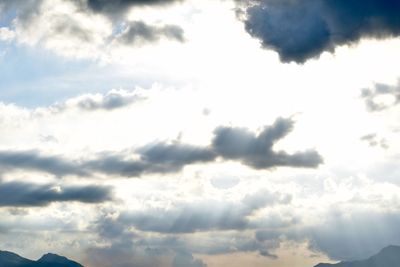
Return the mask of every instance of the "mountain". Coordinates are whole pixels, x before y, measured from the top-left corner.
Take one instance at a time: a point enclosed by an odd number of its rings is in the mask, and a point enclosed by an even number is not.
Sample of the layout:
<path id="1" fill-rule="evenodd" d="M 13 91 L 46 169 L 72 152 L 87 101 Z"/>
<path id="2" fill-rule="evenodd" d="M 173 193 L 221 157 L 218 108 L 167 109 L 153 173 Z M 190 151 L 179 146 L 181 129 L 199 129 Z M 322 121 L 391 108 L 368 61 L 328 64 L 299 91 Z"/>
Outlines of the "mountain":
<path id="1" fill-rule="evenodd" d="M 30 260 L 22 257 L 14 253 L 6 251 L 0 251 L 0 266 L 3 267 L 83 267 L 82 265 L 74 261 L 70 260 L 65 257 L 54 254 L 49 253 L 42 256 L 39 260 L 35 261 Z"/>
<path id="2" fill-rule="evenodd" d="M 335 264 L 320 263 L 314 267 L 400 267 L 400 246 L 388 246 L 380 251 L 379 253 L 365 260 L 354 261 L 348 262 L 342 262 Z"/>

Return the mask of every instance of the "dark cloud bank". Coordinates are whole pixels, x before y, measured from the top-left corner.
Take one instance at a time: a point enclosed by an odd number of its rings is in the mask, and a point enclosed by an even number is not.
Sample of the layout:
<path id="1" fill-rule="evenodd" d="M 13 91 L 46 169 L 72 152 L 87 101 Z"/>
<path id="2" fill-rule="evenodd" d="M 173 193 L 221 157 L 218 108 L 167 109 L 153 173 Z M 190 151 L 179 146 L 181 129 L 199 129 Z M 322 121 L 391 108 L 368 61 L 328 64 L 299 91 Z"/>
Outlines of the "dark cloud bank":
<path id="1" fill-rule="evenodd" d="M 97 173 L 130 177 L 137 177 L 144 174 L 153 173 L 170 173 L 180 171 L 184 166 L 192 164 L 213 162 L 218 158 L 229 160 L 238 161 L 250 167 L 257 169 L 269 169 L 279 167 L 295 167 L 314 168 L 319 166 L 323 161 L 321 156 L 316 151 L 311 150 L 290 154 L 283 151 L 277 151 L 273 150 L 275 143 L 282 139 L 292 130 L 294 121 L 280 118 L 275 121 L 273 125 L 267 126 L 257 135 L 244 128 L 224 127 L 218 127 L 214 132 L 214 137 L 210 145 L 205 147 L 199 147 L 187 144 L 175 143 L 157 143 L 144 146 L 134 152 L 140 159 L 129 159 L 127 153 L 102 153 L 95 158 L 78 161 L 72 161 L 59 156 L 48 156 L 42 155 L 35 151 L 0 151 L 0 166 L 6 170 L 16 170 L 23 169 L 46 172 L 59 176 L 73 175 L 88 176 Z"/>
<path id="2" fill-rule="evenodd" d="M 48 184 L 42 185 L 24 182 L 0 182 L 0 207 L 24 207 L 45 206 L 55 202 L 69 202 L 73 201 L 87 203 L 98 203 L 107 201 L 112 199 L 111 192 L 111 188 L 100 186 L 66 186 L 60 187 L 53 184 Z"/>
<path id="3" fill-rule="evenodd" d="M 263 46 L 277 51 L 284 62 L 295 61 L 301 63 L 310 58 L 318 57 L 324 51 L 334 51 L 335 46 L 357 42 L 362 38 L 386 38 L 400 35 L 400 2 L 396 0 L 333 0 L 272 0 L 244 1 L 237 1 L 251 4 L 245 10 L 246 17 L 244 21 L 246 29 L 251 35 L 261 40 Z"/>

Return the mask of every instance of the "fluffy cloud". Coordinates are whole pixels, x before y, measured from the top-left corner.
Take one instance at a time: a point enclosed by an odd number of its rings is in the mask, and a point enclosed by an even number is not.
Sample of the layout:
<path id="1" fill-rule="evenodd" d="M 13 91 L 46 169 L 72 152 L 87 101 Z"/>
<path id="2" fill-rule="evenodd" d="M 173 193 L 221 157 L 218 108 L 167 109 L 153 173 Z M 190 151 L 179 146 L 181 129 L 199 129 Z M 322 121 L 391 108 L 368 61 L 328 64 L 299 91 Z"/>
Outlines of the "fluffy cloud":
<path id="1" fill-rule="evenodd" d="M 324 51 L 334 51 L 335 46 L 357 42 L 362 38 L 387 38 L 400 35 L 400 23 L 397 12 L 400 7 L 400 2 L 391 0 L 370 0 L 366 1 L 348 0 L 331 1 L 327 0 L 313 0 L 309 1 L 295 0 L 269 0 L 253 1 L 240 1 L 250 3 L 245 12 L 246 16 L 244 20 L 247 31 L 253 36 L 261 40 L 263 46 L 274 50 L 278 52 L 282 61 L 286 62 L 290 61 L 303 62 L 310 58 L 318 57 Z"/>
<path id="2" fill-rule="evenodd" d="M 115 12 L 119 14 L 130 6 L 136 4 L 150 4 L 151 1 L 99 1 L 61 0 L 50 1 L 46 0 L 38 1 L 17 1 L 11 5 L 4 1 L 0 7 L 4 10 L 16 10 L 13 34 L 15 41 L 33 46 L 39 45 L 53 51 L 58 54 L 66 57 L 81 58 L 87 58 L 99 60 L 106 60 L 116 44 L 126 46 L 138 45 L 155 42 L 161 39 L 167 39 L 182 42 L 184 41 L 182 28 L 176 25 L 162 24 L 153 25 L 143 21 L 130 21 L 119 15 L 117 19 L 109 15 Z M 10 34 L 3 29 L 0 34 L 1 39 L 10 38 Z"/>
<path id="3" fill-rule="evenodd" d="M 69 202 L 73 201 L 87 203 L 99 203 L 111 200 L 111 190 L 109 187 L 95 186 L 59 186 L 52 184 L 48 184 L 42 185 L 24 182 L 0 182 L 0 206 L 5 207 L 21 207 L 44 206 L 48 205 L 54 202 Z"/>

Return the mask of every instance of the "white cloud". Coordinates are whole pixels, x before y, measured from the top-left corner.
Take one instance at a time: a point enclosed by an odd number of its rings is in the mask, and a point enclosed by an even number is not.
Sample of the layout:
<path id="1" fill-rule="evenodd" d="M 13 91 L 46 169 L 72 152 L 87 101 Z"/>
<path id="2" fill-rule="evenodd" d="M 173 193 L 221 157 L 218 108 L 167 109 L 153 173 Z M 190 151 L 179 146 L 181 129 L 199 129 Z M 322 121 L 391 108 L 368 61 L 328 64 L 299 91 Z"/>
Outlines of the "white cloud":
<path id="1" fill-rule="evenodd" d="M 3 41 L 10 41 L 14 40 L 15 36 L 15 32 L 11 30 L 7 27 L 1 27 L 0 30 L 0 40 Z"/>

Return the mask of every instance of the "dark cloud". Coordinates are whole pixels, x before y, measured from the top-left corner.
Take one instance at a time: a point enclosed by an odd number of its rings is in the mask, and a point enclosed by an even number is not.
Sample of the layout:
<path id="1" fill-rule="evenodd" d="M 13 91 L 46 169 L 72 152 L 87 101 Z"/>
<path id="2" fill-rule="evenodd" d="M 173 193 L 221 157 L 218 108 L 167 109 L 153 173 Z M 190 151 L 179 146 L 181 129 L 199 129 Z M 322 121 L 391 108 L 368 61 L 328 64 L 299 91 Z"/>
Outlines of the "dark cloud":
<path id="1" fill-rule="evenodd" d="M 97 12 L 101 12 L 110 14 L 114 15 L 126 12 L 130 7 L 135 6 L 145 6 L 160 5 L 164 5 L 182 1 L 183 0 L 88 0 L 87 2 L 89 7 L 93 10 Z"/>
<path id="2" fill-rule="evenodd" d="M 396 86 L 389 85 L 377 83 L 372 89 L 363 89 L 360 97 L 364 100 L 368 111 L 372 112 L 376 112 L 385 110 L 395 106 L 400 103 L 400 81 Z M 386 98 L 386 102 L 380 101 L 379 102 L 379 98 Z"/>
<path id="3" fill-rule="evenodd" d="M 257 227 L 247 218 L 258 210 L 267 206 L 273 206 L 279 204 L 286 204 L 290 203 L 291 197 L 277 193 L 272 193 L 266 190 L 261 191 L 248 195 L 240 202 L 219 201 L 213 200 L 206 200 L 197 202 L 176 204 L 172 209 L 151 209 L 144 211 L 122 213 L 119 219 L 125 224 L 134 226 L 137 230 L 165 233 L 190 233 L 200 231 L 225 230 L 243 229 Z"/>
<path id="4" fill-rule="evenodd" d="M 122 43 L 127 45 L 139 43 L 155 42 L 161 39 L 161 38 L 165 38 L 182 42 L 184 41 L 184 33 L 182 28 L 176 25 L 167 25 L 159 26 L 149 25 L 141 21 L 133 21 L 135 22 L 130 22 L 125 30 L 122 34 L 118 36 L 117 40 Z"/>
<path id="5" fill-rule="evenodd" d="M 4 170 L 31 170 L 36 171 L 47 172 L 58 176 L 73 175 L 77 175 L 84 176 L 89 174 L 81 169 L 77 163 L 69 161 L 61 157 L 57 156 L 46 156 L 42 155 L 36 151 L 0 151 L 0 167 Z"/>
<path id="6" fill-rule="evenodd" d="M 140 154 L 142 159 L 151 164 L 157 165 L 163 163 L 167 163 L 173 165 L 177 165 L 190 164 L 198 162 L 206 162 L 211 161 L 215 159 L 215 154 L 211 150 L 207 148 L 203 148 L 190 145 L 175 143 L 177 144 L 171 144 L 157 143 L 153 145 L 148 145 L 138 150 Z"/>
<path id="7" fill-rule="evenodd" d="M 363 38 L 386 38 L 400 35 L 400 19 L 398 15 L 400 8 L 400 2 L 396 0 L 368 0 L 364 1 L 354 0 L 310 0 L 306 1 L 300 0 L 238 0 L 249 4 L 245 11 L 245 16 L 244 20 L 246 29 L 251 35 L 261 40 L 263 46 L 277 51 L 284 62 L 295 61 L 301 63 L 310 58 L 318 57 L 324 51 L 334 51 L 336 46 L 356 42 Z"/>
<path id="8" fill-rule="evenodd" d="M 173 144 L 158 143 L 145 146 L 136 151 L 141 159 L 135 160 L 127 159 L 121 155 L 102 155 L 97 159 L 85 163 L 84 166 L 94 171 L 97 171 L 109 174 L 119 175 L 131 177 L 149 173 L 170 173 L 179 171 L 186 165 L 197 163 L 214 161 L 215 157 L 214 153 L 208 149 L 184 144 Z"/>
<path id="9" fill-rule="evenodd" d="M 109 187 L 97 186 L 60 186 L 49 184 L 43 185 L 21 182 L 0 182 L 0 206 L 15 207 L 44 206 L 48 205 L 54 202 L 69 202 L 73 201 L 87 203 L 98 203 L 111 200 L 111 190 Z"/>
<path id="10" fill-rule="evenodd" d="M 215 131 L 215 136 L 212 145 L 217 154 L 226 159 L 231 160 L 238 160 L 245 164 L 257 169 L 267 169 L 281 166 L 296 167 L 303 167 L 314 168 L 323 162 L 322 158 L 317 152 L 312 150 L 290 154 L 283 151 L 273 151 L 273 147 L 275 143 L 287 135 L 293 128 L 294 121 L 281 118 L 276 120 L 273 125 L 265 127 L 263 131 L 256 135 L 244 128 L 219 127 Z"/>
<path id="11" fill-rule="evenodd" d="M 282 166 L 291 167 L 315 168 L 322 163 L 322 158 L 316 151 L 312 150 L 290 154 L 283 151 L 274 151 L 273 146 L 293 129 L 293 121 L 289 119 L 277 119 L 273 125 L 266 127 L 257 135 L 244 128 L 218 127 L 214 132 L 214 137 L 210 146 L 200 147 L 177 142 L 173 143 L 165 143 L 161 142 L 147 145 L 132 152 L 108 153 L 99 153 L 96 158 L 77 161 L 67 160 L 60 156 L 47 156 L 34 151 L 0 151 L 0 166 L 5 170 L 30 170 L 50 173 L 60 177 L 69 175 L 86 176 L 91 176 L 95 173 L 132 177 L 138 177 L 144 174 L 155 173 L 163 174 L 177 172 L 186 166 L 192 164 L 213 162 L 219 157 L 228 160 L 235 160 L 256 169 L 269 169 Z"/>

